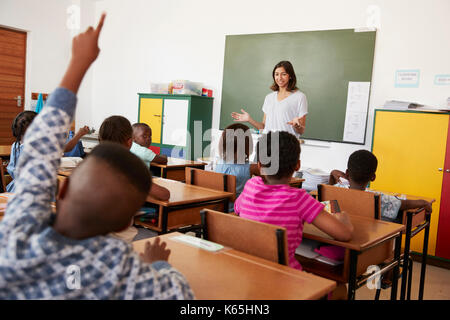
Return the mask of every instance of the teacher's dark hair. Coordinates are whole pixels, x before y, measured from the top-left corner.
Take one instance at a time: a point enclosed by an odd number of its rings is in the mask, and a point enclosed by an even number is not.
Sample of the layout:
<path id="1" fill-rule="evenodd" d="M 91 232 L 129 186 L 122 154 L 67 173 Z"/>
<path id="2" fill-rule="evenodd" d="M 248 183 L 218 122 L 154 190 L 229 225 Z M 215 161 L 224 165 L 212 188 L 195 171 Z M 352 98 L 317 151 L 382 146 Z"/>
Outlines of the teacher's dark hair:
<path id="1" fill-rule="evenodd" d="M 294 69 L 292 65 L 289 61 L 282 61 L 278 63 L 277 63 L 274 68 L 272 74 L 273 79 L 274 81 L 270 89 L 274 91 L 278 91 L 279 87 L 275 80 L 275 70 L 278 68 L 283 67 L 290 77 L 289 82 L 287 88 L 288 91 L 293 91 L 296 89 L 298 89 L 296 85 L 296 81 L 297 82 L 295 73 Z"/>

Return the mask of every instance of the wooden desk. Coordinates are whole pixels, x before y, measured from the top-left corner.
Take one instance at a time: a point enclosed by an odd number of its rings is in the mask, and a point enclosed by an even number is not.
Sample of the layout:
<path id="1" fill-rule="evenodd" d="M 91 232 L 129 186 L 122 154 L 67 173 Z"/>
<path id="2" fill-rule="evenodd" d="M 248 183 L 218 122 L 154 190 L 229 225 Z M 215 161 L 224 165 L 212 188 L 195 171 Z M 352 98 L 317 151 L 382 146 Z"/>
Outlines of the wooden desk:
<path id="1" fill-rule="evenodd" d="M 291 187 L 300 188 L 302 187 L 302 183 L 306 180 L 305 179 L 296 177 L 292 177 L 289 183 L 289 184 Z"/>
<path id="2" fill-rule="evenodd" d="M 168 164 L 160 164 L 152 162 L 150 166 L 153 172 L 157 171 L 159 177 L 180 181 L 185 182 L 185 167 L 192 167 L 200 169 L 204 169 L 207 163 L 195 161 L 176 158 L 168 157 Z"/>
<path id="3" fill-rule="evenodd" d="M 11 153 L 11 145 L 0 145 L 0 157 L 9 157 Z"/>
<path id="4" fill-rule="evenodd" d="M 153 178 L 153 182 L 163 187 L 167 188 L 170 192 L 170 199 L 166 201 L 157 200 L 151 196 L 147 196 L 147 202 L 158 206 L 159 212 L 157 224 L 139 221 L 138 217 L 135 218 L 135 224 L 143 226 L 161 233 L 166 233 L 170 230 L 176 230 L 179 228 L 191 225 L 200 225 L 200 209 L 207 208 L 223 212 L 227 211 L 229 199 L 233 196 L 233 193 L 214 190 L 193 185 L 185 184 L 179 181 L 172 180 L 161 178 Z"/>
<path id="5" fill-rule="evenodd" d="M 424 210 L 419 212 L 415 209 L 411 210 L 402 210 L 402 224 L 406 226 L 404 233 L 405 235 L 405 240 L 402 267 L 403 267 L 402 276 L 400 299 L 403 300 L 406 298 L 410 301 L 412 277 L 412 264 L 409 263 L 410 251 L 410 244 L 411 238 L 423 230 L 425 230 L 423 245 L 419 291 L 419 300 L 423 300 L 423 296 L 426 268 L 426 262 L 428 249 L 429 233 L 431 215 L 426 215 Z M 372 190 L 399 197 L 404 196 L 409 200 L 418 200 L 422 199 L 431 202 L 433 198 L 422 197 L 413 195 L 403 194 L 377 190 Z"/>
<path id="6" fill-rule="evenodd" d="M 5 193 L 0 193 L 0 221 L 2 220 L 6 209 L 6 205 L 8 201 L 9 197 L 13 195 L 13 193 L 3 192 Z"/>
<path id="7" fill-rule="evenodd" d="M 294 300 L 319 299 L 325 296 L 337 286 L 335 282 L 279 264 L 228 248 L 216 252 L 212 252 L 171 239 L 181 233 L 173 232 L 159 237 L 167 243 L 167 248 L 171 250 L 168 262 L 185 276 L 193 291 L 196 299 L 203 300 Z M 132 242 L 135 251 L 143 253 L 145 244 L 148 239 Z"/>
<path id="8" fill-rule="evenodd" d="M 406 226 L 398 224 L 373 219 L 361 216 L 349 215 L 354 228 L 354 232 L 352 240 L 348 242 L 343 242 L 335 240 L 315 227 L 313 224 L 305 224 L 302 237 L 346 248 L 344 263 L 337 266 L 331 266 L 315 260 L 296 255 L 297 260 L 301 263 L 304 270 L 340 282 L 349 284 L 348 293 L 348 299 L 352 301 L 355 297 L 355 291 L 367 281 L 367 277 L 359 280 L 357 284 L 357 277 L 365 273 L 369 265 L 376 265 L 383 262 L 392 252 L 392 246 L 390 240 L 395 238 L 395 251 L 394 255 L 395 265 L 389 267 L 394 267 L 394 275 L 391 294 L 391 299 L 396 299 L 400 258 L 401 235 Z"/>

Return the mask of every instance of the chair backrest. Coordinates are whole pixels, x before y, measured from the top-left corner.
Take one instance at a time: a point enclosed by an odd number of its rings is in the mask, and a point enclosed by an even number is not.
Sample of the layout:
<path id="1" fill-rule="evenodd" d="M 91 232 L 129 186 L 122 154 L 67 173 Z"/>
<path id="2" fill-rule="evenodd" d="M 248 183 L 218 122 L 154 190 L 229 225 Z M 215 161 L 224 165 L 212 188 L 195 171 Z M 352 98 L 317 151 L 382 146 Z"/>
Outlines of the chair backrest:
<path id="1" fill-rule="evenodd" d="M 7 173 L 7 163 L 3 163 L 3 161 L 1 157 L 0 160 L 0 172 L 2 188 L 2 192 L 6 192 L 6 187 L 12 180 L 11 176 Z"/>
<path id="2" fill-rule="evenodd" d="M 236 176 L 198 169 L 199 168 L 186 167 L 185 172 L 185 183 L 199 186 L 216 190 L 229 192 L 233 193 L 233 197 L 229 200 L 235 201 L 236 195 Z"/>
<path id="3" fill-rule="evenodd" d="M 279 263 L 284 265 L 288 265 L 287 241 L 286 229 L 282 227 L 266 223 L 259 222 L 220 212 L 208 209 L 201 210 L 202 227 L 204 239 L 221 244 L 246 253 L 268 260 Z"/>
<path id="4" fill-rule="evenodd" d="M 337 200 L 341 210 L 353 215 L 365 216 L 377 219 L 380 219 L 380 212 L 381 208 L 380 203 L 380 196 L 372 192 L 343 188 L 329 185 L 321 184 L 318 187 L 318 201 Z"/>

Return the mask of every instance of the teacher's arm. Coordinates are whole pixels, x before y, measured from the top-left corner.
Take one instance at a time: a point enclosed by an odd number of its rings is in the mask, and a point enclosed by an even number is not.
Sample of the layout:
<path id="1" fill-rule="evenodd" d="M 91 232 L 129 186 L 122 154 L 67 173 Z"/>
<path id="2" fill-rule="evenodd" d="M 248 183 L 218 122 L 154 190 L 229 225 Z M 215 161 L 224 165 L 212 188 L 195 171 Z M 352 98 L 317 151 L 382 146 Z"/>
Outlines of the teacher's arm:
<path id="1" fill-rule="evenodd" d="M 288 124 L 292 126 L 295 132 L 299 134 L 303 134 L 306 126 L 306 115 L 305 115 L 301 117 L 297 117 L 288 122 Z"/>
<path id="2" fill-rule="evenodd" d="M 242 113 L 232 112 L 231 115 L 233 117 L 234 121 L 243 122 L 247 122 L 251 124 L 254 127 L 258 129 L 264 129 L 265 126 L 266 114 L 264 113 L 263 121 L 262 122 L 258 122 L 253 119 L 244 109 L 240 109 Z"/>

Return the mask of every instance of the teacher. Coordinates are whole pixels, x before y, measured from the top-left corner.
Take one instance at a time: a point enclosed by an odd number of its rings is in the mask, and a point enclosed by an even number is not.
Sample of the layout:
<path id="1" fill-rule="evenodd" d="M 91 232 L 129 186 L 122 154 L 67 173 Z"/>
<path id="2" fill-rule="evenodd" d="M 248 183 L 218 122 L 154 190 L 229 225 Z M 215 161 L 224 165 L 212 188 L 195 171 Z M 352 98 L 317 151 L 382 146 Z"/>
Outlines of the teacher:
<path id="1" fill-rule="evenodd" d="M 262 108 L 264 115 L 262 122 L 256 122 L 244 109 L 240 109 L 242 113 L 232 112 L 231 116 L 233 117 L 234 121 L 247 122 L 259 130 L 264 129 L 264 133 L 271 131 L 286 131 L 298 137 L 304 133 L 306 122 L 307 109 L 308 109 L 306 96 L 296 87 L 296 76 L 292 64 L 288 61 L 282 61 L 275 65 L 272 74 L 274 82 L 270 88 L 274 91 L 266 96 Z"/>

